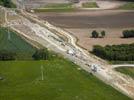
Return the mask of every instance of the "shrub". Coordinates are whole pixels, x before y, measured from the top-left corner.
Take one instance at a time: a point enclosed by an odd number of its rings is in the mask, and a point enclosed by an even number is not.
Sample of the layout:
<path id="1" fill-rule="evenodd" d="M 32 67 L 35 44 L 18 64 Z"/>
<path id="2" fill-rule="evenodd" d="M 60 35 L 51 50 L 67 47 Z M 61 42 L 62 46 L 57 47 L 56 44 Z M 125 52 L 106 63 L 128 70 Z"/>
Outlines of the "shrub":
<path id="1" fill-rule="evenodd" d="M 106 34 L 106 32 L 105 31 L 101 31 L 100 33 L 95 30 L 94 31 L 93 30 L 91 34 L 92 36 L 90 37 L 95 38 L 100 38 L 98 37 L 104 38 Z"/>
<path id="2" fill-rule="evenodd" d="M 124 38 L 127 38 L 134 37 L 134 30 L 124 30 L 122 33 Z"/>
<path id="3" fill-rule="evenodd" d="M 104 31 L 101 32 L 101 37 L 104 38 L 106 34 L 106 32 Z"/>
<path id="4" fill-rule="evenodd" d="M 98 38 L 99 37 L 99 33 L 98 32 L 94 30 L 92 33 L 92 38 Z"/>
<path id="5" fill-rule="evenodd" d="M 32 58 L 33 56 L 34 60 L 48 60 L 49 58 L 49 53 L 48 49 L 44 48 L 46 49 L 42 49 L 36 50 L 37 51 L 33 54 Z"/>

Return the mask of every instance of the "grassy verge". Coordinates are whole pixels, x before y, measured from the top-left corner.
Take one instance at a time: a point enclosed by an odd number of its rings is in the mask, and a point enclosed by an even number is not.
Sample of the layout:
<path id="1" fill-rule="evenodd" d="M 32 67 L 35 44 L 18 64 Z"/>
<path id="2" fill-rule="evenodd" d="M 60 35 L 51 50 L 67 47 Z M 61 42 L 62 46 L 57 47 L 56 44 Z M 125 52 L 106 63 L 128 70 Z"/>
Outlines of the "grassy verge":
<path id="1" fill-rule="evenodd" d="M 134 68 L 128 67 L 118 67 L 120 68 L 116 68 L 116 71 L 120 72 L 129 76 L 133 78 L 134 80 Z"/>
<path id="2" fill-rule="evenodd" d="M 98 6 L 96 2 L 86 2 L 88 3 L 83 3 L 82 6 L 84 8 L 98 8 Z"/>
<path id="3" fill-rule="evenodd" d="M 119 9 L 128 10 L 134 10 L 134 2 L 130 2 L 123 5 L 124 6 L 119 7 Z"/>
<path id="4" fill-rule="evenodd" d="M 73 8 L 71 3 L 66 4 L 68 3 L 63 4 L 65 3 L 61 4 L 49 4 L 41 8 L 35 9 L 33 10 L 36 12 L 64 12 L 73 11 L 76 9 L 74 8 Z"/>
<path id="5" fill-rule="evenodd" d="M 0 99 L 3 100 L 129 100 L 131 99 L 122 94 L 114 89 L 110 86 L 105 84 L 90 74 L 82 70 L 77 70 L 78 66 L 67 60 L 59 58 L 55 58 L 54 60 L 48 61 L 18 61 L 10 62 L 12 61 L 6 62 L 0 62 L 0 77 L 3 77 L 3 80 L 0 80 Z M 41 80 L 41 65 L 43 65 L 44 79 L 45 80 Z"/>

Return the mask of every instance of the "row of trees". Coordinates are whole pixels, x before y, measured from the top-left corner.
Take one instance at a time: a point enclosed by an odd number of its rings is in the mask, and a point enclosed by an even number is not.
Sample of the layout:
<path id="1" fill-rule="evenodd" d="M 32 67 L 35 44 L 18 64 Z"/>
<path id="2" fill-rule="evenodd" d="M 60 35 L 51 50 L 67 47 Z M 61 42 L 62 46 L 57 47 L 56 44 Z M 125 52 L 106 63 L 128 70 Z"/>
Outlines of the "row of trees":
<path id="1" fill-rule="evenodd" d="M 55 55 L 55 54 L 49 51 L 47 50 L 49 49 L 44 48 L 46 49 L 37 49 L 36 52 L 32 55 L 31 55 L 34 60 L 48 60 L 53 58 L 51 57 Z M 15 60 L 17 59 L 17 53 L 15 53 L 7 51 L 0 51 L 0 60 L 2 61 Z M 24 54 L 23 56 L 25 56 Z"/>
<path id="2" fill-rule="evenodd" d="M 124 38 L 127 38 L 134 37 L 134 30 L 124 30 L 122 33 Z"/>
<path id="3" fill-rule="evenodd" d="M 100 33 L 95 30 L 91 33 L 93 39 L 94 38 L 101 38 L 99 37 L 104 38 L 106 34 L 106 32 L 105 31 L 101 31 Z"/>
<path id="4" fill-rule="evenodd" d="M 16 54 L 11 52 L 5 51 L 0 51 L 0 60 L 4 61 L 11 60 L 15 60 L 16 58 Z"/>
<path id="5" fill-rule="evenodd" d="M 49 49 L 44 48 L 46 49 L 42 49 L 36 50 L 36 52 L 32 55 L 34 56 L 32 56 L 34 60 L 48 60 L 50 58 L 51 54 L 48 50 Z"/>
<path id="6" fill-rule="evenodd" d="M 110 46 L 108 45 L 104 47 L 97 45 L 93 47 L 93 51 L 92 52 L 96 55 L 104 59 L 112 61 L 134 61 L 134 44 L 124 44 L 120 45 L 114 45 Z"/>

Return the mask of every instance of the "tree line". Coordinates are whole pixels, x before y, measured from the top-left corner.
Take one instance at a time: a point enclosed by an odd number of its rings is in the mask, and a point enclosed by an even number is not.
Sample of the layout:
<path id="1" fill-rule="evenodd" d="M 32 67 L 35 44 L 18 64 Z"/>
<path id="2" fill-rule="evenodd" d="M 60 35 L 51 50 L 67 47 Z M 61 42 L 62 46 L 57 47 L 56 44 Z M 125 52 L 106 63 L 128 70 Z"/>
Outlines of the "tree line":
<path id="1" fill-rule="evenodd" d="M 58 56 L 56 54 L 50 51 L 46 48 L 42 48 L 44 49 L 38 49 L 35 51 L 36 52 L 31 55 L 34 61 L 35 60 L 49 60 L 53 58 L 54 56 Z M 17 60 L 17 53 L 12 52 L 3 50 L 4 51 L 0 51 L 0 60 L 3 61 L 16 60 Z M 23 57 L 26 59 L 28 58 Z"/>
<path id="2" fill-rule="evenodd" d="M 0 0 L 0 5 L 1 5 L 8 8 L 14 8 L 15 7 L 15 3 L 14 5 L 13 2 L 10 0 Z"/>
<path id="3" fill-rule="evenodd" d="M 49 49 L 46 48 L 44 49 L 40 49 L 36 50 L 36 51 L 32 56 L 33 59 L 36 60 L 48 60 L 52 58 L 53 53 L 47 50 Z"/>
<path id="4" fill-rule="evenodd" d="M 134 43 L 132 44 L 127 44 L 115 45 L 111 45 L 113 46 L 108 45 L 104 47 L 97 45 L 94 46 L 93 49 L 92 53 L 104 59 L 112 61 L 134 61 Z"/>
<path id="5" fill-rule="evenodd" d="M 6 51 L 0 51 L 0 60 L 4 61 L 11 60 L 15 60 L 16 58 L 16 54 L 12 52 Z"/>

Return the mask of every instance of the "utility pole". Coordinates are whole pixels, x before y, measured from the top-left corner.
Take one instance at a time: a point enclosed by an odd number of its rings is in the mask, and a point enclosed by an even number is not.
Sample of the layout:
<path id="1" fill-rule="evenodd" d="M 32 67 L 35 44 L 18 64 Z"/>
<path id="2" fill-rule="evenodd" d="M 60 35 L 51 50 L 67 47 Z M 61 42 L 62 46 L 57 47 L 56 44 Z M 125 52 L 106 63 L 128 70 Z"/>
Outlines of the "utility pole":
<path id="1" fill-rule="evenodd" d="M 44 78 L 44 73 L 43 68 L 44 70 L 43 65 L 41 65 L 41 79 L 43 82 Z"/>

